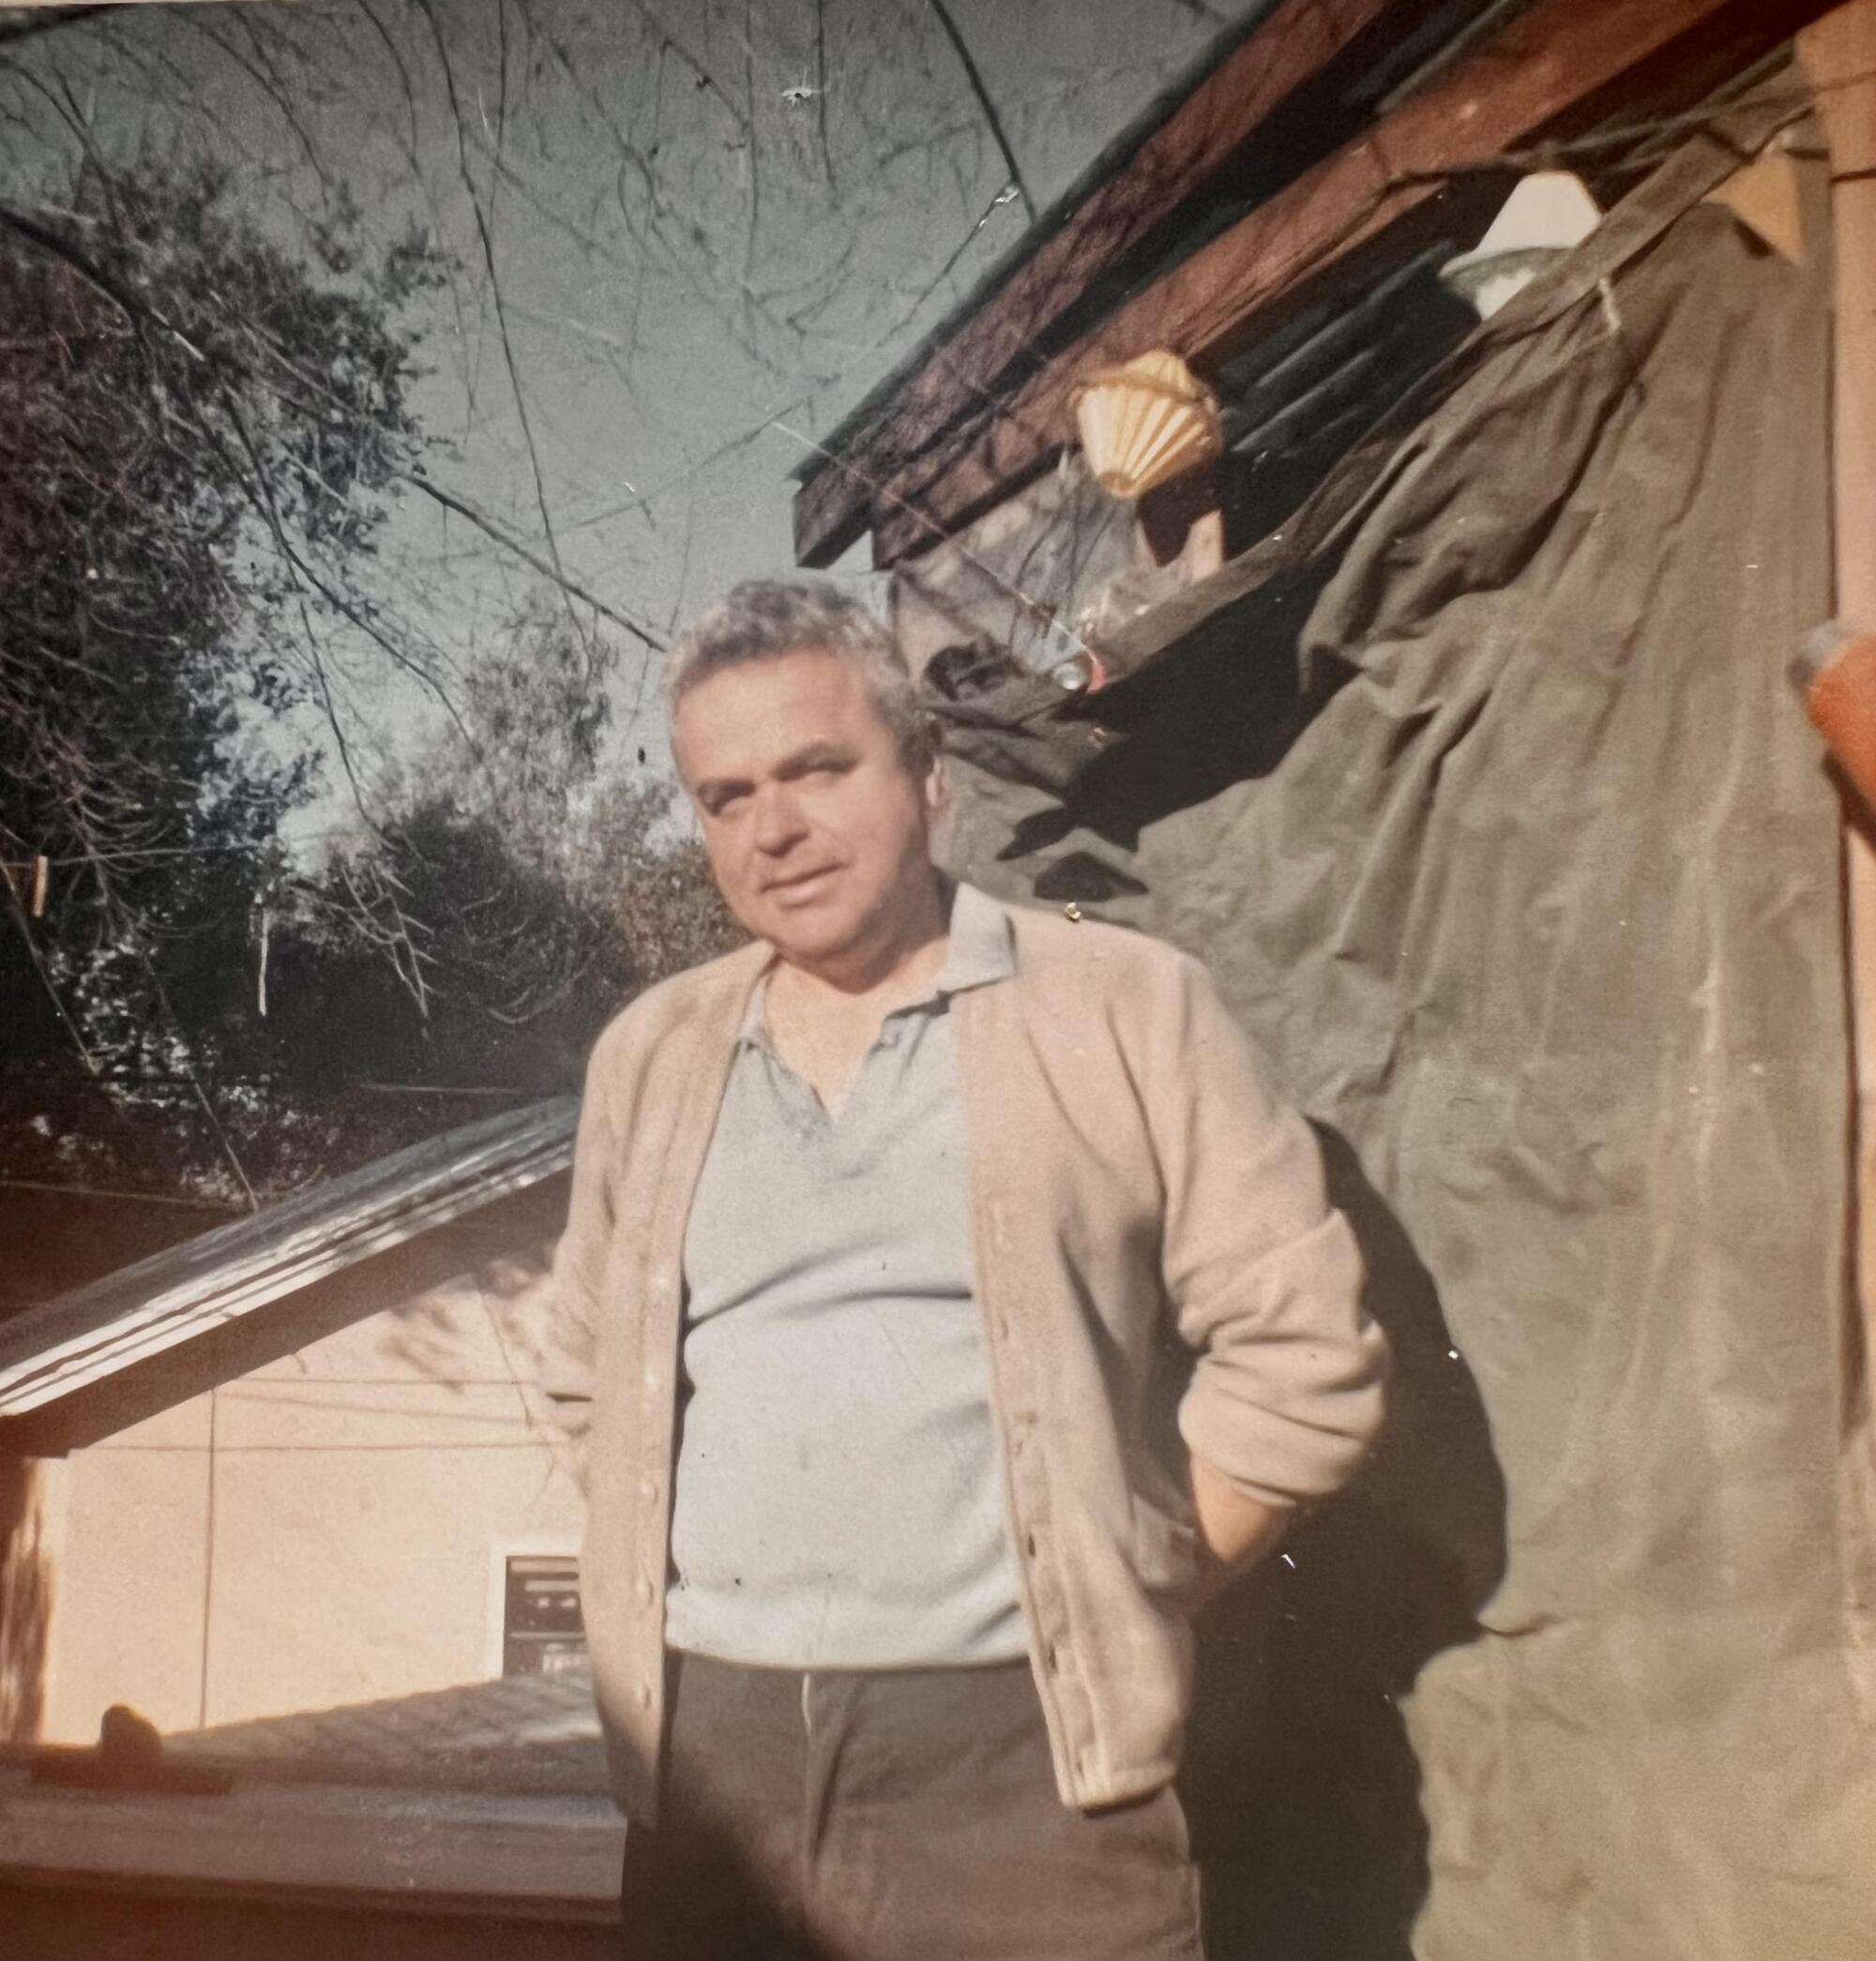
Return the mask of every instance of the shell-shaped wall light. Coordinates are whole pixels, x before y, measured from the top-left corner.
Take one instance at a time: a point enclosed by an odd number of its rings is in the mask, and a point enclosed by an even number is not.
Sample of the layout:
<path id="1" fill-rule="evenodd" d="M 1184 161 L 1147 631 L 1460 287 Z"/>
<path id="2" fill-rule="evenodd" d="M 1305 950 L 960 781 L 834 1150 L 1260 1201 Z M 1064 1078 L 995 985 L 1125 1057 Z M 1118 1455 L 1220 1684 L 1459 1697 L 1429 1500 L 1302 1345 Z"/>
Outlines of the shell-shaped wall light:
<path id="1" fill-rule="evenodd" d="M 1103 489 L 1115 497 L 1131 499 L 1218 456 L 1223 444 L 1217 400 L 1176 354 L 1157 349 L 1090 378 L 1074 391 L 1073 405 L 1088 467 Z"/>

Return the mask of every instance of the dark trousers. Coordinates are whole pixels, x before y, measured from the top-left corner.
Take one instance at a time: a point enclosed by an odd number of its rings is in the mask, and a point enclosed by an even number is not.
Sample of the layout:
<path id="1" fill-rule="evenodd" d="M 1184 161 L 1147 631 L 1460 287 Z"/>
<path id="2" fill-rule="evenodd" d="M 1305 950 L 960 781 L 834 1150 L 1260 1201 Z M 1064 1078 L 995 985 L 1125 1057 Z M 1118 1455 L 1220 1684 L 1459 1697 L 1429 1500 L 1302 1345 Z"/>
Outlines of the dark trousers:
<path id="1" fill-rule="evenodd" d="M 1027 1665 L 867 1673 L 753 1668 L 687 1654 L 674 1657 L 669 1747 L 658 1826 L 628 1829 L 622 1890 L 626 1955 L 640 1961 L 1202 1961 L 1197 1883 L 1181 1804 L 1173 1789 L 1091 1815 L 1066 1808 L 1057 1796 L 1042 1714 Z"/>

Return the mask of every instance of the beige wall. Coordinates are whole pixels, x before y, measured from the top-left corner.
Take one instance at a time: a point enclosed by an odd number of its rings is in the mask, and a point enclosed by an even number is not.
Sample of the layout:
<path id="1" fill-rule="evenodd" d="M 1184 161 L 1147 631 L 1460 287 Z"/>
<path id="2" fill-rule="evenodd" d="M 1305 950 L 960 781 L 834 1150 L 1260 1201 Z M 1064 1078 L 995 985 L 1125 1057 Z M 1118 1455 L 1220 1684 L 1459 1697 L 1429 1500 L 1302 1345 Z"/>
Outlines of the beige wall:
<path id="1" fill-rule="evenodd" d="M 45 1643 L 49 1622 L 52 1566 L 49 1512 L 52 1500 L 51 1468 L 31 1457 L 0 1455 L 0 1743 L 32 1742 L 39 1733 L 42 1722 L 45 1670 Z"/>
<path id="2" fill-rule="evenodd" d="M 539 1303 L 538 1261 L 516 1260 L 385 1307 L 289 1356 L 72 1455 L 55 1472 L 53 1591 L 43 1737 L 54 1741 L 89 1741 L 111 1702 L 128 1701 L 165 1730 L 321 1708 L 476 1681 L 498 1670 L 500 1599 L 491 1571 L 504 1550 L 572 1550 L 581 1527 L 580 1499 L 549 1435 L 529 1420 L 530 1332 Z"/>

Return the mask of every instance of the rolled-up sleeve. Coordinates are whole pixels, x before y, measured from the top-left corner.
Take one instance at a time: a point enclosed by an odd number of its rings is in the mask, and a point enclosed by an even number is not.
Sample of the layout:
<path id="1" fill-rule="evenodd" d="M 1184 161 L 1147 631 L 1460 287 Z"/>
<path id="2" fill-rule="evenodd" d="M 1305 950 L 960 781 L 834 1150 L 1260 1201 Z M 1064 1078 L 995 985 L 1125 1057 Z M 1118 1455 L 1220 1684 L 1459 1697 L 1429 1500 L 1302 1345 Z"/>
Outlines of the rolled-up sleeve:
<path id="1" fill-rule="evenodd" d="M 1244 1036 L 1198 962 L 1180 958 L 1177 1013 L 1159 1028 L 1147 1090 L 1166 1186 L 1161 1267 L 1180 1337 L 1198 1356 L 1178 1416 L 1187 1446 L 1245 1494 L 1284 1507 L 1324 1496 L 1348 1480 L 1382 1425 L 1386 1340 L 1362 1305 L 1364 1265 L 1349 1223 L 1327 1200 L 1321 1151 L 1306 1121 L 1273 1096 Z"/>

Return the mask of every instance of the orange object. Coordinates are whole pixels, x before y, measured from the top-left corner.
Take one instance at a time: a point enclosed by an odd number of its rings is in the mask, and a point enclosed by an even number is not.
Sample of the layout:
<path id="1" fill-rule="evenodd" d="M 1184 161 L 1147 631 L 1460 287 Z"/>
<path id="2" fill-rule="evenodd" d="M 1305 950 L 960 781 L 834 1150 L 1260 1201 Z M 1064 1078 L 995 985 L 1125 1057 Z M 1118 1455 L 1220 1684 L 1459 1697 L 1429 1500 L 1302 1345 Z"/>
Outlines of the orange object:
<path id="1" fill-rule="evenodd" d="M 1103 664 L 1092 649 L 1082 647 L 1057 663 L 1050 671 L 1050 676 L 1059 687 L 1070 692 L 1095 692 L 1107 684 L 1109 676 Z"/>
<path id="2" fill-rule="evenodd" d="M 1846 777 L 1872 811 L 1876 811 L 1876 633 L 1852 635 L 1839 628 L 1824 628 L 1793 664 L 1793 677 L 1804 694 L 1808 712 Z"/>

